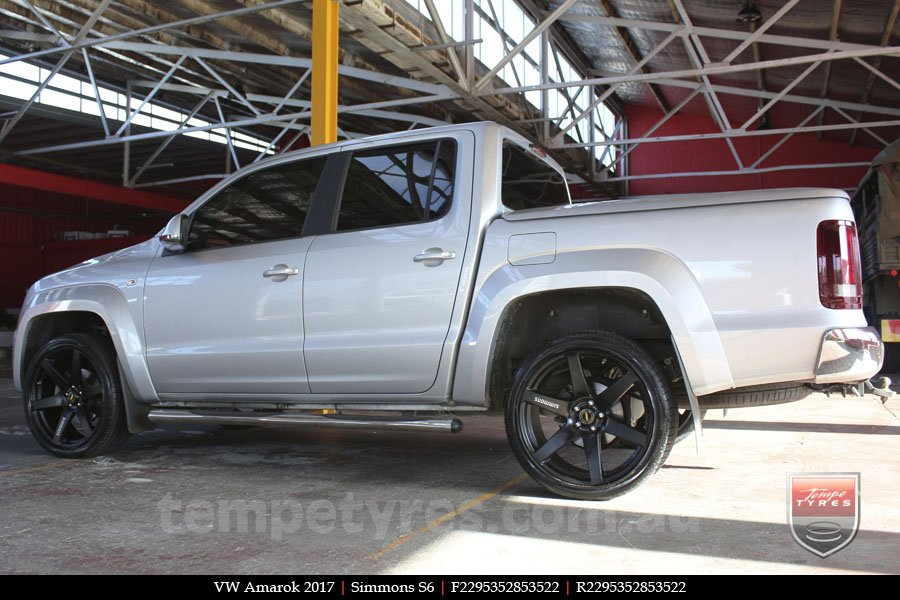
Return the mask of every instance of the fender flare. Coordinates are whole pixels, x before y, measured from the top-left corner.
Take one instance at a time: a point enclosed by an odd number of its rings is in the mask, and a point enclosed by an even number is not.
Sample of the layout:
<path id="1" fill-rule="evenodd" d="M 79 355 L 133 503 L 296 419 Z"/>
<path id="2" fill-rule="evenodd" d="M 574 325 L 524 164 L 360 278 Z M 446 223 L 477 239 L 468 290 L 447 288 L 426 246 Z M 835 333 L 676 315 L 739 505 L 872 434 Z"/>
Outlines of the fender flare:
<path id="1" fill-rule="evenodd" d="M 137 399 L 151 400 L 158 398 L 147 367 L 141 330 L 134 321 L 126 299 L 115 286 L 102 284 L 85 284 L 52 289 L 36 293 L 29 301 L 20 321 L 23 325 L 17 329 L 15 347 L 20 350 L 14 357 L 13 372 L 16 388 L 22 390 L 21 378 L 25 365 L 21 364 L 22 354 L 36 319 L 46 315 L 70 312 L 85 312 L 97 315 L 105 324 L 116 352 L 129 430 L 133 433 L 153 428 L 153 424 L 146 420 L 147 405 Z"/>
<path id="2" fill-rule="evenodd" d="M 672 255 L 654 248 L 612 248 L 567 251 L 557 254 L 553 262 L 538 265 L 516 266 L 504 263 L 479 281 L 459 349 L 452 399 L 459 404 L 486 406 L 493 356 L 498 341 L 499 327 L 508 308 L 516 301 L 527 296 L 544 292 L 576 289 L 629 288 L 645 293 L 656 304 L 670 329 L 675 347 L 683 362 L 686 376 L 695 394 L 702 395 L 733 387 L 733 378 L 716 326 L 699 284 L 688 267 Z"/>

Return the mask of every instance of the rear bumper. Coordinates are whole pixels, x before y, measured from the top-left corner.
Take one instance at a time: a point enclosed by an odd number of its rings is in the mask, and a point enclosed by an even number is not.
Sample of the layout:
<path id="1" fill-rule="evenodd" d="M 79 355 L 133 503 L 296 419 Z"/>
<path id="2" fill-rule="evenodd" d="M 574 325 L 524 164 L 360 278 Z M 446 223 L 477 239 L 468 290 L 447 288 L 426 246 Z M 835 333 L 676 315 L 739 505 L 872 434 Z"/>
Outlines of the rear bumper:
<path id="1" fill-rule="evenodd" d="M 882 366 L 884 351 L 883 344 L 876 330 L 870 326 L 866 328 L 842 328 L 829 330 L 824 335 L 815 371 L 815 384 L 839 383 L 853 383 L 866 380 L 878 373 Z"/>

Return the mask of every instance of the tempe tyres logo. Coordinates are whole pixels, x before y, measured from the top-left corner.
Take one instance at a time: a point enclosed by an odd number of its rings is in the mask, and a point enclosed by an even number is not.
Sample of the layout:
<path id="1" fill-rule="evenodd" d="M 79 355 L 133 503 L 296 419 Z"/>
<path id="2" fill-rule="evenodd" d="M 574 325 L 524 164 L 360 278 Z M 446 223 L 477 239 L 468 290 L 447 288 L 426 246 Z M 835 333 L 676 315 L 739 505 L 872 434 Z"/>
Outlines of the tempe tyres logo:
<path id="1" fill-rule="evenodd" d="M 797 473 L 788 475 L 788 518 L 793 537 L 802 547 L 823 558 L 835 553 L 848 545 L 854 539 L 859 527 L 860 473 Z"/>

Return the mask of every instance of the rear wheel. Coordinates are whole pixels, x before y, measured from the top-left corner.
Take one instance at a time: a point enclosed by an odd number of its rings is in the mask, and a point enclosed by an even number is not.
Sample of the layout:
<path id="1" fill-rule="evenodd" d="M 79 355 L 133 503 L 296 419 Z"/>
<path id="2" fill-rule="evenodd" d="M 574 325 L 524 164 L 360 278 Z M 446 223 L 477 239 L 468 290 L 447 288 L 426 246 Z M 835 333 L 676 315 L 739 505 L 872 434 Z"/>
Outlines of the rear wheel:
<path id="1" fill-rule="evenodd" d="M 104 342 L 95 336 L 84 334 L 69 334 L 50 341 L 39 350 L 32 360 L 24 378 L 24 404 L 26 420 L 34 437 L 43 448 L 60 457 L 71 458 L 94 456 L 112 451 L 127 439 L 128 432 L 121 390 L 115 358 Z"/>
<path id="2" fill-rule="evenodd" d="M 656 363 L 645 350 L 629 339 L 609 332 L 589 331 L 572 334 L 550 342 L 522 364 L 515 377 L 506 409 L 507 435 L 515 455 L 526 471 L 545 488 L 559 495 L 579 499 L 608 499 L 630 491 L 645 480 L 663 464 L 673 444 L 678 418 L 675 402 L 667 380 Z"/>

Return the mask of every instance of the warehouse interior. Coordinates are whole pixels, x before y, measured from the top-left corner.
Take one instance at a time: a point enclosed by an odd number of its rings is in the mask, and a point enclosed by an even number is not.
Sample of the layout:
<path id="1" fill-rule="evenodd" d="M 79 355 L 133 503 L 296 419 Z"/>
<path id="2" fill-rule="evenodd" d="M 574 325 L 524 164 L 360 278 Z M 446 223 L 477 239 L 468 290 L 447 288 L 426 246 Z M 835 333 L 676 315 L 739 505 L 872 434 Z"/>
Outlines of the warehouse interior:
<path id="1" fill-rule="evenodd" d="M 651 487 L 604 504 L 550 498 L 521 476 L 496 415 L 475 420 L 459 437 L 310 430 L 301 434 L 201 426 L 153 431 L 111 457 L 80 461 L 54 461 L 29 440 L 10 373 L 12 336 L 26 291 L 36 280 L 82 261 L 150 239 L 192 201 L 233 173 L 267 158 L 330 141 L 324 122 L 330 113 L 337 141 L 471 121 L 496 121 L 545 149 L 566 171 L 574 203 L 629 197 L 814 187 L 857 192 L 877 155 L 900 137 L 900 0 L 178 0 L 0 0 L 0 428 L 0 494 L 7 509 L 0 525 L 3 572 L 191 573 L 196 572 L 542 572 L 670 572 L 897 573 L 900 556 L 900 519 L 892 501 L 900 492 L 900 400 L 869 394 L 821 393 L 795 404 L 710 413 L 702 442 L 682 441 Z M 784 472 L 824 470 L 846 452 L 845 471 L 863 472 L 872 495 L 858 540 L 825 562 L 784 540 Z M 319 533 L 273 528 L 271 502 L 285 499 L 378 515 L 395 508 L 409 515 L 368 519 L 360 532 L 338 526 Z M 260 502 L 268 520 L 263 529 L 219 527 L 223 500 Z M 332 65 L 338 96 L 317 101 L 313 70 Z M 72 501 L 79 507 L 75 524 L 65 524 Z M 779 468 L 773 489 L 770 466 Z"/>

